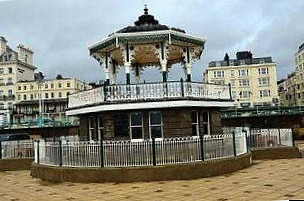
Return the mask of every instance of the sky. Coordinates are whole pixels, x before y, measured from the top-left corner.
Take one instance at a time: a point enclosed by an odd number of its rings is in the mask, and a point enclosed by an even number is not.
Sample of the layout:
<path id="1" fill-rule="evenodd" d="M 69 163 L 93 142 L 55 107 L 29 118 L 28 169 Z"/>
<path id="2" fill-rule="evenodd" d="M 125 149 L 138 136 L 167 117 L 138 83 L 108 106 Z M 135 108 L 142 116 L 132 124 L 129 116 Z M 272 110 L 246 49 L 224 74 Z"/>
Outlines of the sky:
<path id="1" fill-rule="evenodd" d="M 277 64 L 278 79 L 283 78 L 294 69 L 294 54 L 304 41 L 304 0 L 218 0 L 214 1 L 206 0 L 115 0 L 108 1 L 99 0 L 0 0 L 0 36 L 4 36 L 8 41 L 8 43 L 14 50 L 18 44 L 22 44 L 33 49 L 35 53 L 34 58 L 35 65 L 49 78 L 54 78 L 57 74 L 61 74 L 65 77 L 74 77 L 81 80 L 92 81 L 105 80 L 105 75 L 98 62 L 89 56 L 88 46 L 101 40 L 111 33 L 122 28 L 133 24 L 143 12 L 144 4 L 148 4 L 149 12 L 162 24 L 183 29 L 189 34 L 206 38 L 207 42 L 201 60 L 194 65 L 193 72 L 193 80 L 202 82 L 202 74 L 211 60 L 222 60 L 226 51 L 234 59 L 236 52 L 250 50 L 255 57 L 262 57 L 271 56 Z M 143 74 L 143 79 L 147 81 L 161 81 L 161 75 L 156 68 L 147 68 Z M 175 65 L 169 73 L 169 80 L 178 80 L 184 75 L 181 66 Z M 119 73 L 119 82 L 124 82 L 124 72 L 122 69 Z"/>

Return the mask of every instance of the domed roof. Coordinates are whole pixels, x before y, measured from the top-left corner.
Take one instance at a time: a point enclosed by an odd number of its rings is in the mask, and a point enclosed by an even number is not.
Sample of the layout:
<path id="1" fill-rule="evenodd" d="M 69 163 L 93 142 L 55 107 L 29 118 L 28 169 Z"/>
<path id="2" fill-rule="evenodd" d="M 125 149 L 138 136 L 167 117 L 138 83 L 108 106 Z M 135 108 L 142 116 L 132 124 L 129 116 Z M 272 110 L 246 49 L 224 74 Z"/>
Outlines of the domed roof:
<path id="1" fill-rule="evenodd" d="M 169 27 L 165 25 L 159 24 L 158 20 L 155 19 L 153 15 L 148 14 L 148 9 L 145 4 L 144 14 L 138 17 L 138 20 L 134 22 L 134 26 L 128 26 L 116 32 L 119 33 L 123 33 L 142 32 L 153 31 L 168 30 L 172 30 L 184 33 L 186 33 L 184 30 L 176 28 L 169 28 Z"/>

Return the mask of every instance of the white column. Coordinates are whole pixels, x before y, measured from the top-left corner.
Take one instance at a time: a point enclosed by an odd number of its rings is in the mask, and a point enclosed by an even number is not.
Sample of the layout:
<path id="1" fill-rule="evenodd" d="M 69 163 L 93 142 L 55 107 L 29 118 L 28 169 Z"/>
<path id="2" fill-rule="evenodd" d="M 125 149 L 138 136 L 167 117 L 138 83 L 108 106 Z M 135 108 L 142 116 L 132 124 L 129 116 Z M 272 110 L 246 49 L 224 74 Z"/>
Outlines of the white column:
<path id="1" fill-rule="evenodd" d="M 167 82 L 168 71 L 167 66 L 167 61 L 168 60 L 164 59 L 160 61 L 162 71 L 163 81 L 163 82 Z"/>
<path id="2" fill-rule="evenodd" d="M 131 62 L 124 62 L 124 64 L 126 75 L 126 84 L 130 84 L 130 74 L 131 66 Z"/>
<path id="3" fill-rule="evenodd" d="M 186 79 L 188 82 L 191 82 L 192 78 L 191 79 L 192 69 L 192 64 L 191 63 L 187 63 L 185 64 L 186 70 L 187 75 L 185 76 L 187 76 Z"/>

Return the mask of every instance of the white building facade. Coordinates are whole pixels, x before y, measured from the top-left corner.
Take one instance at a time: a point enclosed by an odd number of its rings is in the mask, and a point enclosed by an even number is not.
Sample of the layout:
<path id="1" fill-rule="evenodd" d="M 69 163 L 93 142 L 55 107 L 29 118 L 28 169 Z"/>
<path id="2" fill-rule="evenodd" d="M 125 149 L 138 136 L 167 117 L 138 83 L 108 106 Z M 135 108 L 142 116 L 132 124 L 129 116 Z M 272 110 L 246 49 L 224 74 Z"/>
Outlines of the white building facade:
<path id="1" fill-rule="evenodd" d="M 246 52 L 237 52 L 237 59 L 230 59 L 227 53 L 223 61 L 211 61 L 207 69 L 204 73 L 203 77 L 205 82 L 211 83 L 224 84 L 231 84 L 231 93 L 232 97 L 235 101 L 235 106 L 240 107 L 270 106 L 279 104 L 278 103 L 277 81 L 276 64 L 277 63 L 273 62 L 271 57 L 253 58 L 250 52 L 244 51 Z"/>
<path id="2" fill-rule="evenodd" d="M 2 125 L 11 123 L 12 117 L 12 112 L 13 106 L 16 102 L 16 89 L 15 87 L 17 82 L 23 80 L 34 80 L 34 72 L 36 68 L 33 63 L 33 51 L 28 48 L 26 48 L 22 45 L 17 46 L 17 51 L 15 51 L 7 45 L 7 41 L 4 37 L 0 37 L 0 126 Z"/>
<path id="3" fill-rule="evenodd" d="M 281 87 L 279 89 L 280 97 L 280 101 L 282 105 L 289 106 L 300 106 L 304 105 L 304 42 L 303 44 L 299 46 L 298 50 L 295 54 L 294 57 L 295 63 L 295 67 L 294 71 L 287 76 L 287 79 L 280 83 Z"/>

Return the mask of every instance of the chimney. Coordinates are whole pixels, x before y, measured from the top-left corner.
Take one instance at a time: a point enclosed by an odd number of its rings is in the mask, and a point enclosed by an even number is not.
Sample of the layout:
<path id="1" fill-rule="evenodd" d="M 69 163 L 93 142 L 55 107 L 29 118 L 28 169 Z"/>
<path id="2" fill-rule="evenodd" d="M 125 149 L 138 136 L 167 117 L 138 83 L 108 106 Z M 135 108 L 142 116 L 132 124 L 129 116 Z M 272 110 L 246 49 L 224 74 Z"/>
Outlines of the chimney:
<path id="1" fill-rule="evenodd" d="M 1 55 L 6 51 L 7 41 L 3 36 L 0 36 L 0 55 Z"/>
<path id="2" fill-rule="evenodd" d="M 228 67 L 230 65 L 229 62 L 229 57 L 228 53 L 226 53 L 224 59 L 225 62 L 226 60 Z"/>
<path id="3" fill-rule="evenodd" d="M 33 51 L 29 48 L 24 47 L 21 43 L 20 45 L 17 46 L 18 52 L 18 60 L 19 60 L 30 65 L 33 65 Z"/>

